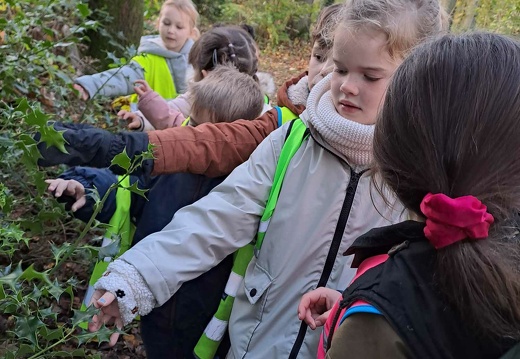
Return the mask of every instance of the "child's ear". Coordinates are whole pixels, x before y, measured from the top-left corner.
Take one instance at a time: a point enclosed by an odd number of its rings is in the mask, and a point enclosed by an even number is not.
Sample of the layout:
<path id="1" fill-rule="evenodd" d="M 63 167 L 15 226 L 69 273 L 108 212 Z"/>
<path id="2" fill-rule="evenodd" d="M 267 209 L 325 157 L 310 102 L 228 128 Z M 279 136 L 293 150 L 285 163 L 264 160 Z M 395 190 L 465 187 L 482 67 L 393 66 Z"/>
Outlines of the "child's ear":
<path id="1" fill-rule="evenodd" d="M 202 78 L 204 78 L 208 75 L 208 71 L 206 70 L 201 70 Z"/>
<path id="2" fill-rule="evenodd" d="M 199 29 L 197 27 L 193 27 L 191 31 L 190 38 L 191 38 L 195 41 L 199 39 L 201 34 L 200 33 Z"/>

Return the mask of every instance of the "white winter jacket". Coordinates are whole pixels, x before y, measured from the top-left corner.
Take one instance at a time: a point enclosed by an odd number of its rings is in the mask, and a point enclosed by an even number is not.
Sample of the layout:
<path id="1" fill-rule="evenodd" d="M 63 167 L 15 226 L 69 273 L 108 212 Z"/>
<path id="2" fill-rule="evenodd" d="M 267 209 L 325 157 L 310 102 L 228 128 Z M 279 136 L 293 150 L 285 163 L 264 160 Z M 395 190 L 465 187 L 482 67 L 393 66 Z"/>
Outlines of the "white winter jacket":
<path id="1" fill-rule="evenodd" d="M 318 286 L 325 286 L 336 289 L 346 289 L 351 258 L 342 255 L 356 238 L 372 228 L 399 222 L 405 216 L 402 205 L 397 204 L 390 210 L 371 183 L 370 170 L 354 172 L 344 157 L 328 145 L 311 126 L 311 136 L 301 146 L 289 165 L 279 199 L 259 255 L 249 265 L 244 282 L 237 295 L 230 320 L 231 349 L 227 358 L 315 358 L 320 333 L 309 329 L 297 319 L 297 307 L 302 295 Z M 248 243 L 255 237 L 273 179 L 277 161 L 289 126 L 285 125 L 274 132 L 261 143 L 247 162 L 236 168 L 225 181 L 204 198 L 178 211 L 171 222 L 160 232 L 150 235 L 120 257 L 136 268 L 148 285 L 159 305 L 167 301 L 181 285 L 213 267 L 228 255 Z M 308 113 L 304 112 L 301 117 L 306 124 Z"/>

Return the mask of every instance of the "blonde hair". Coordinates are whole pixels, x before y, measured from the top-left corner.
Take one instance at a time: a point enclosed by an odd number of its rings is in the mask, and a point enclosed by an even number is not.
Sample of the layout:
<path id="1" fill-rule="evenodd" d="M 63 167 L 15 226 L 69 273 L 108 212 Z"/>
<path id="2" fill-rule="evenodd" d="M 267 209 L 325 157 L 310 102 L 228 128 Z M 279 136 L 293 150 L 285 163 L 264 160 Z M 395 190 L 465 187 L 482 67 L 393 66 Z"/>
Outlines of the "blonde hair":
<path id="1" fill-rule="evenodd" d="M 198 31 L 197 27 L 199 15 L 195 4 L 190 0 L 168 0 L 163 3 L 159 15 L 159 19 L 162 15 L 163 9 L 168 6 L 175 7 L 178 11 L 182 12 L 188 16 L 190 20 L 190 24 L 193 29 L 196 29 L 196 33 L 201 34 Z"/>
<path id="2" fill-rule="evenodd" d="M 340 25 L 347 29 L 356 30 L 370 28 L 385 34 L 387 38 L 386 46 L 391 58 L 404 58 L 414 47 L 428 38 L 448 31 L 448 15 L 437 0 L 348 0 L 344 5 Z"/>
<path id="3" fill-rule="evenodd" d="M 228 65 L 217 65 L 202 81 L 191 83 L 189 91 L 192 102 L 192 112 L 195 107 L 198 111 L 205 110 L 212 114 L 213 122 L 231 122 L 238 119 L 252 120 L 259 116 L 262 112 L 264 101 L 264 97 L 259 85 L 252 77 L 244 73 L 239 72 L 235 67 Z"/>

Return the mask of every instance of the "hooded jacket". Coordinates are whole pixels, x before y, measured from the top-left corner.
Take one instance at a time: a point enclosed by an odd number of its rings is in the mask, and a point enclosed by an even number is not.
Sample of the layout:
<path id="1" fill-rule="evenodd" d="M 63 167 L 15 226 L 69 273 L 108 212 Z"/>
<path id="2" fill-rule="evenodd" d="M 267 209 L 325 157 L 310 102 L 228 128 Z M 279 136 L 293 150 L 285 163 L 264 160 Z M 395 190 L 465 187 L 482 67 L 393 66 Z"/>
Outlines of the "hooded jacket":
<path id="1" fill-rule="evenodd" d="M 186 73 L 188 66 L 187 58 L 190 50 L 194 42 L 192 39 L 188 39 L 179 53 L 172 51 L 166 49 L 158 35 L 142 36 L 138 52 L 139 54 L 130 61 L 129 64 L 119 68 L 112 69 L 95 74 L 82 76 L 76 79 L 75 82 L 83 87 L 88 93 L 91 99 L 96 94 L 111 97 L 129 95 L 134 93 L 134 81 L 141 79 L 145 79 L 145 71 L 151 71 L 151 69 L 145 69 L 137 62 L 146 59 L 146 54 L 156 55 L 165 58 L 173 82 L 177 93 L 181 94 L 187 90 Z M 154 88 L 152 84 L 149 85 Z"/>
<path id="2" fill-rule="evenodd" d="M 320 332 L 310 330 L 297 318 L 296 307 L 303 294 L 319 286 L 337 289 L 346 287 L 345 277 L 349 269 L 351 258 L 341 256 L 356 238 L 371 228 L 401 221 L 404 211 L 398 202 L 390 209 L 371 184 L 371 177 L 367 167 L 355 172 L 349 164 L 348 159 L 326 143 L 319 133 L 308 123 L 309 113 L 305 111 L 300 118 L 309 126 L 311 136 L 303 143 L 292 159 L 288 167 L 277 205 L 264 238 L 260 253 L 249 265 L 243 282 L 238 290 L 229 324 L 231 348 L 227 358 L 309 358 L 316 355 Z M 150 235 L 122 256 L 119 261 L 129 267 L 127 273 L 138 272 L 144 282 L 130 282 L 122 278 L 135 294 L 149 291 L 158 305 L 167 301 L 178 289 L 182 283 L 204 273 L 239 248 L 249 243 L 255 237 L 273 180 L 276 166 L 288 127 L 284 125 L 266 138 L 252 154 L 248 161 L 238 167 L 207 196 L 197 202 L 178 211 L 173 220 L 160 232 Z M 327 87 L 328 83 L 314 87 L 315 97 L 309 99 L 308 106 L 316 106 Z M 126 273 L 105 276 L 102 280 L 114 282 L 117 276 L 125 277 Z M 142 302 L 137 308 L 147 308 L 151 304 Z M 96 288 L 107 288 L 99 281 Z M 140 287 L 145 281 L 147 288 Z"/>

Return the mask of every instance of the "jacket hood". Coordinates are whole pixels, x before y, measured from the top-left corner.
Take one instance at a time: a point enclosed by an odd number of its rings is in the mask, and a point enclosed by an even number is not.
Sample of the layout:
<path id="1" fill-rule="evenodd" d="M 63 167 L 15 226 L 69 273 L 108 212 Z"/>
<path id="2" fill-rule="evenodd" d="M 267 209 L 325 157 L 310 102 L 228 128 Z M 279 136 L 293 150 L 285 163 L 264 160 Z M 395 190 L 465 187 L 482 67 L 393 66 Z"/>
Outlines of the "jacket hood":
<path id="1" fill-rule="evenodd" d="M 142 37 L 140 43 L 138 50 L 138 53 L 147 53 L 161 56 L 167 58 L 172 58 L 183 57 L 187 56 L 193 44 L 193 39 L 188 39 L 182 48 L 180 52 L 176 52 L 166 49 L 159 35 L 148 35 Z"/>
<path id="2" fill-rule="evenodd" d="M 289 108 L 294 114 L 300 115 L 305 109 L 305 103 L 307 99 L 309 93 L 307 88 L 303 89 L 305 90 L 301 97 L 301 98 L 305 97 L 304 101 L 295 101 L 294 96 L 289 96 L 289 89 L 295 88 L 297 84 L 301 83 L 302 79 L 307 78 L 307 71 L 298 76 L 290 79 L 283 84 L 279 89 L 277 93 L 277 102 L 278 106 L 283 106 Z"/>

